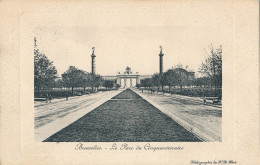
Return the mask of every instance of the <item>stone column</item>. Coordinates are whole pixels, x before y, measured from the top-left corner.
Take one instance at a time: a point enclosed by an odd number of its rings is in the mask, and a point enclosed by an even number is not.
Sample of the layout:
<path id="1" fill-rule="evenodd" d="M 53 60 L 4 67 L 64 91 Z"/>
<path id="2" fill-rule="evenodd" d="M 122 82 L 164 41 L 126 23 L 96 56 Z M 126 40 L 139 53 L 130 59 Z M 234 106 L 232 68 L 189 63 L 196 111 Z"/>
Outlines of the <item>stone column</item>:
<path id="1" fill-rule="evenodd" d="M 120 85 L 121 85 L 121 81 L 120 77 L 117 77 L 117 84 Z"/>
<path id="2" fill-rule="evenodd" d="M 126 77 L 124 77 L 124 89 L 126 86 Z"/>
<path id="3" fill-rule="evenodd" d="M 92 64 L 91 69 L 92 74 L 95 74 L 96 70 L 95 58 L 96 56 L 94 52 L 95 48 L 94 46 L 92 49 L 93 51 L 91 56 L 92 60 Z"/>
<path id="4" fill-rule="evenodd" d="M 132 87 L 132 78 L 130 78 L 130 87 Z"/>
<path id="5" fill-rule="evenodd" d="M 162 47 L 160 45 L 161 50 L 159 56 L 159 72 L 161 76 L 163 72 L 163 55 L 164 55 L 162 51 Z"/>
<path id="6" fill-rule="evenodd" d="M 137 77 L 136 78 L 136 84 L 140 84 L 140 80 L 139 76 Z"/>

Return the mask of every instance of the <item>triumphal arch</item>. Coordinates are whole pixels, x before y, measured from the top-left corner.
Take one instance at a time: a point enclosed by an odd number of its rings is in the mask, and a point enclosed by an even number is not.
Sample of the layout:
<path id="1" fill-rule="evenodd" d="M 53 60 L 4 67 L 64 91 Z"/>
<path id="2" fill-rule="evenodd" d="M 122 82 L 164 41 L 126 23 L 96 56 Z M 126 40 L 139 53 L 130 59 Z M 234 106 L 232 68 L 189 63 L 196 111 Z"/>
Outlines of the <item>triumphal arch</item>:
<path id="1" fill-rule="evenodd" d="M 117 84 L 121 86 L 123 88 L 130 87 L 134 87 L 138 84 L 140 84 L 140 74 L 139 76 L 138 72 L 133 73 L 131 70 L 131 68 L 127 66 L 124 73 L 120 73 L 119 71 L 116 77 L 117 77 Z"/>

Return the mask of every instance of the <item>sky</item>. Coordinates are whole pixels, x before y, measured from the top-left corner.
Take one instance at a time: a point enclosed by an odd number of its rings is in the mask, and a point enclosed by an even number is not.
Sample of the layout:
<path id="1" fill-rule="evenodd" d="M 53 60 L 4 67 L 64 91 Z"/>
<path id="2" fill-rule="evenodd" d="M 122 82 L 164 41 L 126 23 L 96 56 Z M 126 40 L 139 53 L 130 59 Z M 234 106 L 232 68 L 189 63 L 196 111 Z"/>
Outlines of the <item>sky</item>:
<path id="1" fill-rule="evenodd" d="M 209 47 L 211 44 L 216 48 L 223 43 L 220 41 L 215 41 L 214 36 L 216 32 L 206 28 L 192 28 L 174 27 L 168 28 L 152 27 L 144 27 L 140 28 L 136 27 L 102 28 L 92 27 L 39 27 L 36 34 L 38 49 L 54 62 L 59 75 L 66 71 L 69 66 L 71 65 L 89 72 L 91 71 L 91 59 L 92 47 L 95 47 L 96 61 L 96 73 L 103 75 L 114 75 L 118 72 L 123 72 L 127 66 L 131 67 L 134 72 L 138 72 L 141 74 L 151 74 L 159 72 L 159 55 L 160 50 L 159 46 L 162 44 L 164 56 L 164 71 L 178 64 L 182 64 L 184 66 L 188 65 L 188 69 L 197 72 L 200 65 L 209 53 Z M 197 42 L 199 37 L 202 42 Z"/>
<path id="2" fill-rule="evenodd" d="M 133 72 L 138 72 L 142 75 L 153 74 L 159 72 L 159 60 L 160 44 L 163 48 L 164 58 L 163 68 L 164 72 L 178 64 L 188 65 L 188 69 L 197 72 L 201 63 L 203 62 L 209 53 L 209 46 L 212 44 L 214 48 L 218 48 L 221 44 L 224 51 L 226 46 L 231 46 L 224 43 L 232 43 L 227 39 L 232 39 L 232 35 L 225 34 L 233 34 L 232 22 L 229 17 L 223 16 L 208 6 L 191 7 L 179 8 L 175 6 L 171 6 L 162 8 L 157 7 L 152 10 L 143 8 L 140 11 L 134 8 L 121 9 L 112 5 L 109 11 L 95 12 L 91 14 L 87 15 L 82 14 L 76 17 L 64 16 L 57 18 L 53 16 L 44 21 L 40 18 L 33 28 L 33 34 L 37 39 L 38 49 L 48 57 L 54 63 L 59 75 L 65 72 L 70 65 L 89 72 L 91 71 L 91 59 L 92 47 L 95 47 L 96 61 L 96 73 L 103 75 L 115 75 L 119 72 L 124 72 L 127 66 L 131 67 Z M 201 7 L 208 12 L 206 16 L 201 10 Z M 47 15 L 44 15 L 45 20 Z"/>

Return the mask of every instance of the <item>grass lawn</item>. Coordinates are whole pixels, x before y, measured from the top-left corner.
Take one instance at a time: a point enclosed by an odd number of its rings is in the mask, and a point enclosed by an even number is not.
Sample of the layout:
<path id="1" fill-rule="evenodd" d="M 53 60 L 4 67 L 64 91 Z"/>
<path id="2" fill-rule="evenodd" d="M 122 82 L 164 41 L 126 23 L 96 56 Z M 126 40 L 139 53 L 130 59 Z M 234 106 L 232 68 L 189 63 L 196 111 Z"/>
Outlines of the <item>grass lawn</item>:
<path id="1" fill-rule="evenodd" d="M 125 90 L 110 100 L 101 105 L 94 110 L 55 134 L 45 140 L 45 142 L 193 142 L 202 141 L 186 130 L 166 115 L 153 106 L 134 92 L 131 90 Z"/>

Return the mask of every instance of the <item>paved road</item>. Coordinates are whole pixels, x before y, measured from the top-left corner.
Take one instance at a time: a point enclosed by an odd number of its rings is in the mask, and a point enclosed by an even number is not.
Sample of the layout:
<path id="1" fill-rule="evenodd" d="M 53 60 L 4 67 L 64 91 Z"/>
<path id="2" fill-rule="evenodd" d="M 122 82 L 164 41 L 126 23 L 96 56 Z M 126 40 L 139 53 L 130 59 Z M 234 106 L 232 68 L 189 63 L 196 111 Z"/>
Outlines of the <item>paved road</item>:
<path id="1" fill-rule="evenodd" d="M 65 98 L 61 99 L 56 99 L 52 101 L 52 103 L 39 102 L 35 103 L 35 128 L 37 128 L 49 123 L 50 123 L 58 118 L 62 118 L 67 115 L 75 112 L 82 109 L 83 108 L 89 106 L 95 102 L 97 102 L 100 98 L 105 97 L 116 91 L 109 91 L 107 92 L 101 92 L 88 95 L 81 96 L 75 97 L 70 97 L 68 101 L 65 100 Z"/>
<path id="2" fill-rule="evenodd" d="M 203 105 L 203 100 L 197 101 L 193 101 L 197 99 L 195 98 L 185 96 L 173 95 L 163 95 L 160 93 L 156 93 L 150 94 L 152 93 L 143 90 L 143 94 L 140 90 L 135 90 L 138 94 L 158 108 L 164 113 L 172 117 L 176 121 L 199 136 L 206 141 L 222 141 L 222 110 L 221 106 L 213 106 Z"/>
<path id="3" fill-rule="evenodd" d="M 35 111 L 35 121 L 34 119 L 35 127 L 35 141 L 42 141 L 53 134 L 72 123 L 108 100 L 116 95 L 122 91 L 117 90 L 113 90 L 115 91 L 110 91 L 94 93 L 93 94 L 73 97 L 70 97 L 68 101 L 65 100 L 65 98 L 61 99 L 55 99 L 50 103 L 40 102 L 36 102 L 34 107 Z"/>
<path id="4" fill-rule="evenodd" d="M 159 110 L 143 99 L 137 94 L 131 90 L 126 90 L 106 102 L 68 126 L 46 139 L 45 142 L 153 142 L 176 142 L 202 141 L 186 130 L 181 126 Z"/>

